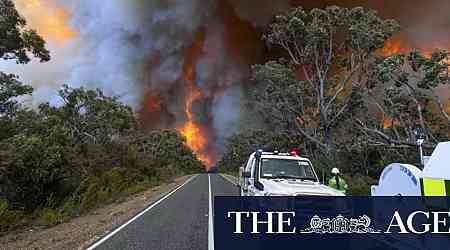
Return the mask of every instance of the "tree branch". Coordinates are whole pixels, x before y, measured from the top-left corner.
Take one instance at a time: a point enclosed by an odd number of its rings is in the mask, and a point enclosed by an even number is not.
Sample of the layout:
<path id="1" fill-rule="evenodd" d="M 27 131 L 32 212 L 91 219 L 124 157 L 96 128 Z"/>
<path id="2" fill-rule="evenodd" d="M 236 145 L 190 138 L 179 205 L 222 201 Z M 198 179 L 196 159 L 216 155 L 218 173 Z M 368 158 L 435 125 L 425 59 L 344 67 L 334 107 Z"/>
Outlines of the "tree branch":
<path id="1" fill-rule="evenodd" d="M 439 98 L 440 97 L 435 97 L 435 99 L 439 107 L 440 111 L 442 114 L 448 121 L 450 124 L 450 115 L 447 113 L 443 104 Z"/>
<path id="2" fill-rule="evenodd" d="M 418 146 L 414 143 L 413 143 L 406 141 L 397 140 L 392 138 L 386 134 L 376 129 L 372 129 L 367 127 L 363 122 L 358 119 L 355 120 L 357 120 L 357 124 L 359 127 L 361 129 L 366 132 L 369 137 L 371 136 L 368 134 L 372 134 L 377 136 L 380 137 L 388 143 L 384 145 L 390 145 L 388 146 L 397 145 L 404 145 L 412 147 L 414 147 Z"/>
<path id="3" fill-rule="evenodd" d="M 298 121 L 296 122 L 295 123 L 297 128 L 303 136 L 305 136 L 307 139 L 316 144 L 320 147 L 327 149 L 327 146 L 323 143 L 322 143 L 316 138 L 307 133 L 306 132 L 300 125 Z"/>

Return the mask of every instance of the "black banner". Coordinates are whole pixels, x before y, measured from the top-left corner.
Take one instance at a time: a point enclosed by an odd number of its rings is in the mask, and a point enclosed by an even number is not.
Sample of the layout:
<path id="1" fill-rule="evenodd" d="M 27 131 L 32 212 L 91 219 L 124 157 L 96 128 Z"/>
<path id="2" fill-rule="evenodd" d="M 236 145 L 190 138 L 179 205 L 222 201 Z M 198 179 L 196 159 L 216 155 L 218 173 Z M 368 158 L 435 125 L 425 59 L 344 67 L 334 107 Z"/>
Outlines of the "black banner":
<path id="1" fill-rule="evenodd" d="M 333 249 L 340 250 L 347 249 L 352 250 L 437 249 L 450 249 L 450 199 L 434 197 L 312 197 L 299 196 L 297 197 L 214 197 L 214 226 L 215 250 L 236 249 L 254 250 L 265 249 Z"/>

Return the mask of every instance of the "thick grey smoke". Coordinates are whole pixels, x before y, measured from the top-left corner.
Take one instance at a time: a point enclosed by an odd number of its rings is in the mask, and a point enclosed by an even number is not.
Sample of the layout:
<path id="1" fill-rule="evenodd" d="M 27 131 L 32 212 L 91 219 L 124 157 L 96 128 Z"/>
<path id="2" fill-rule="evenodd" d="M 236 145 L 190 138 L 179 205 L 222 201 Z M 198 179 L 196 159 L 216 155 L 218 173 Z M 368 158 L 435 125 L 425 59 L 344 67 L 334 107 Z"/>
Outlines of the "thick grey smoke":
<path id="1" fill-rule="evenodd" d="M 152 1 L 138 0 L 125 1 L 121 0 L 98 1 L 84 0 L 73 1 L 53 0 L 45 0 L 64 7 L 70 14 L 70 24 L 77 32 L 76 37 L 61 45 L 48 40 L 53 59 L 50 63 L 42 64 L 35 62 L 28 65 L 16 65 L 12 62 L 1 62 L 1 66 L 7 71 L 19 74 L 24 81 L 34 86 L 36 91 L 32 101 L 36 103 L 50 100 L 61 84 L 68 84 L 72 86 L 83 86 L 102 89 L 106 94 L 120 96 L 121 100 L 137 108 L 142 100 L 144 88 L 165 88 L 179 77 L 183 61 L 183 49 L 191 43 L 194 35 L 199 26 L 204 20 L 210 8 L 208 1 L 200 0 L 185 1 L 181 0 Z M 145 72 L 147 63 L 153 58 L 158 58 L 158 67 L 151 72 L 151 80 L 146 76 Z"/>
<path id="2" fill-rule="evenodd" d="M 291 0 L 279 0 L 275 1 L 271 0 L 244 0 L 246 1 L 238 0 L 230 0 L 229 2 L 234 6 L 236 13 L 240 18 L 249 22 L 256 26 L 260 27 L 264 27 L 272 20 L 274 16 L 287 10 L 291 7 Z"/>
<path id="3" fill-rule="evenodd" d="M 346 1 L 346 5 L 353 6 L 360 5 L 377 10 L 382 15 L 387 18 L 392 18 L 398 20 L 402 27 L 401 33 L 402 41 L 410 46 L 419 48 L 430 49 L 434 47 L 441 47 L 448 48 L 450 45 L 450 35 L 448 32 L 450 25 L 450 18 L 448 14 L 450 11 L 450 1 L 444 0 L 412 1 L 411 0 L 381 1 L 371 0 L 362 2 L 356 1 Z M 339 1 L 334 1 L 334 4 L 339 4 Z"/>
<path id="4" fill-rule="evenodd" d="M 242 108 L 242 95 L 241 86 L 236 85 L 226 90 L 225 94 L 214 99 L 213 113 L 215 114 L 213 122 L 213 126 L 217 133 L 217 141 L 218 149 L 222 150 L 223 145 L 226 143 L 226 139 L 233 135 L 240 126 L 239 121 L 240 123 L 241 115 L 240 111 Z"/>
<path id="5" fill-rule="evenodd" d="M 224 25 L 218 22 L 214 22 L 207 26 L 208 32 L 204 42 L 203 55 L 197 63 L 196 66 L 197 77 L 196 82 L 203 92 L 205 97 L 211 105 L 207 108 L 207 112 L 203 112 L 201 116 L 210 114 L 212 120 L 210 122 L 214 132 L 214 146 L 216 150 L 221 151 L 221 147 L 225 144 L 226 138 L 236 132 L 239 127 L 238 123 L 241 117 L 241 100 L 242 96 L 241 89 L 242 84 L 248 76 L 246 72 L 248 65 L 241 65 L 231 54 L 226 47 L 224 33 Z"/>
<path id="6" fill-rule="evenodd" d="M 62 84 L 102 89 L 107 95 L 119 96 L 122 101 L 132 106 L 138 111 L 144 107 L 147 95 L 160 97 L 162 111 L 154 118 L 151 113 L 148 122 L 157 124 L 161 127 L 175 127 L 186 119 L 184 112 L 184 93 L 182 76 L 186 60 L 186 52 L 200 33 L 204 34 L 201 50 L 193 66 L 195 70 L 195 82 L 202 91 L 203 97 L 194 104 L 195 120 L 208 127 L 213 147 L 220 148 L 226 138 L 234 132 L 241 118 L 242 88 L 249 76 L 249 64 L 262 62 L 266 57 L 263 43 L 260 38 L 262 29 L 272 20 L 273 16 L 286 10 L 291 6 L 322 7 L 333 4 L 350 7 L 363 6 L 376 9 L 385 17 L 398 19 L 404 28 L 401 38 L 414 47 L 450 47 L 450 36 L 448 32 L 450 25 L 450 0 L 415 1 L 413 5 L 410 0 L 386 1 L 372 0 L 368 1 L 352 0 L 150 0 L 79 0 L 75 1 L 57 0 L 39 0 L 63 7 L 69 13 L 69 23 L 77 35 L 63 44 L 47 39 L 53 57 L 51 62 L 43 64 L 35 62 L 28 65 L 16 65 L 12 62 L 0 62 L 0 70 L 19 74 L 23 81 L 34 86 L 36 90 L 32 100 L 33 104 L 49 101 L 56 104 L 55 93 Z"/>

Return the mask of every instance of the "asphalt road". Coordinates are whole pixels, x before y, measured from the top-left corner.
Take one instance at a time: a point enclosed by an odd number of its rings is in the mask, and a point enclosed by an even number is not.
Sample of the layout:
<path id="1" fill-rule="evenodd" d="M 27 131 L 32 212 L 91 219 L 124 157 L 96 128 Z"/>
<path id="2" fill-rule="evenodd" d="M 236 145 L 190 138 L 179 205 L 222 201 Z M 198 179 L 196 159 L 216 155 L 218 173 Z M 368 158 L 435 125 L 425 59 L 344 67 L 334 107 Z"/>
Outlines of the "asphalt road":
<path id="1" fill-rule="evenodd" d="M 141 249 L 164 250 L 206 250 L 213 240 L 211 232 L 212 222 L 209 218 L 212 214 L 212 203 L 214 196 L 231 196 L 238 195 L 238 188 L 228 180 L 221 176 L 216 174 L 202 174 L 194 177 L 160 200 L 152 205 L 127 223 L 123 225 L 89 248 L 98 250 L 109 249 Z"/>

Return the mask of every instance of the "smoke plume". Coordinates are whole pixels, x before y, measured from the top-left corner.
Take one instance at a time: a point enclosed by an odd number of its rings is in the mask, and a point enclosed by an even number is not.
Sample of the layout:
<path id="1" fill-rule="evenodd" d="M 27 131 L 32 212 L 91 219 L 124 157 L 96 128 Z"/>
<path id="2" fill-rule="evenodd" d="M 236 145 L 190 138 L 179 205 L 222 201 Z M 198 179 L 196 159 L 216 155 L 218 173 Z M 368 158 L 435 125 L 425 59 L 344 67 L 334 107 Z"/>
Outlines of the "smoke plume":
<path id="1" fill-rule="evenodd" d="M 187 137 L 188 142 L 208 165 L 212 165 L 217 158 L 225 139 L 234 132 L 241 118 L 240 110 L 245 96 L 242 90 L 248 85 L 250 65 L 261 62 L 272 56 L 261 40 L 262 32 L 275 15 L 293 6 L 322 7 L 333 4 L 350 7 L 363 6 L 376 9 L 383 16 L 399 20 L 404 29 L 395 39 L 401 48 L 417 47 L 429 50 L 435 47 L 449 48 L 450 42 L 448 28 L 450 24 L 450 2 L 446 0 L 417 1 L 413 4 L 406 0 L 391 1 L 283 0 L 278 1 L 264 0 L 126 0 L 93 1 L 89 0 L 66 1 L 62 0 L 15 0 L 17 7 L 29 22 L 29 26 L 38 30 L 48 42 L 48 46 L 52 53 L 52 61 L 45 64 L 34 62 L 28 65 L 16 65 L 12 62 L 0 62 L 1 70 L 18 74 L 23 81 L 34 86 L 36 90 L 30 104 L 49 101 L 57 105 L 56 91 L 63 83 L 75 87 L 101 88 L 106 94 L 119 96 L 122 101 L 132 106 L 139 114 L 143 126 L 149 129 L 158 128 L 176 128 Z"/>

